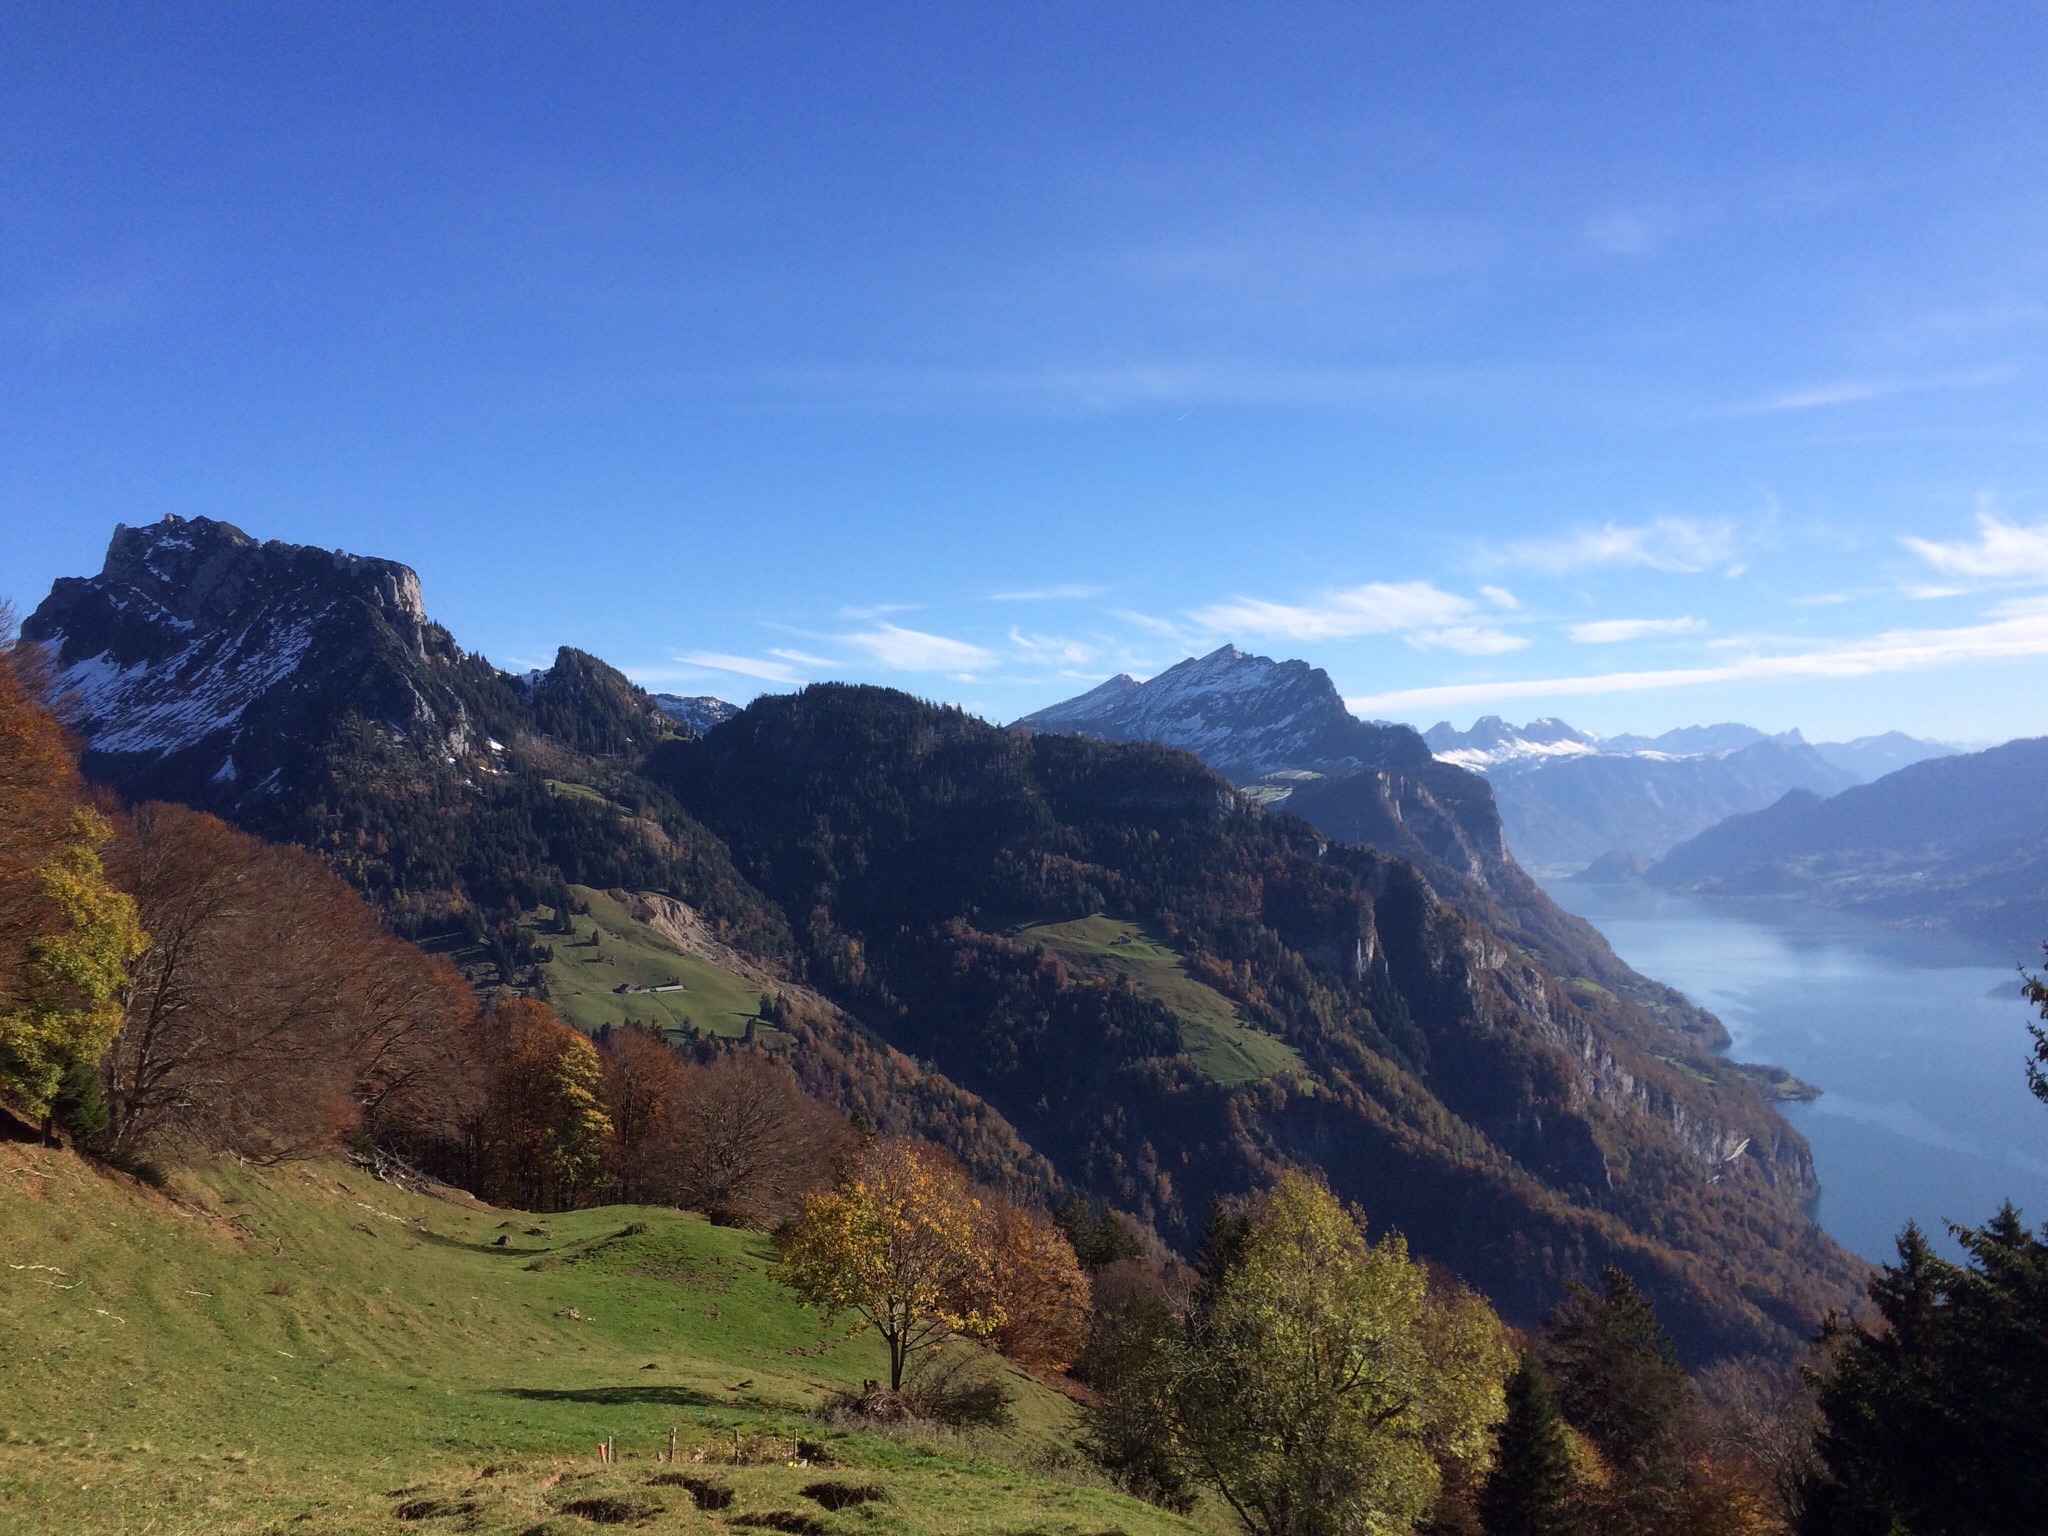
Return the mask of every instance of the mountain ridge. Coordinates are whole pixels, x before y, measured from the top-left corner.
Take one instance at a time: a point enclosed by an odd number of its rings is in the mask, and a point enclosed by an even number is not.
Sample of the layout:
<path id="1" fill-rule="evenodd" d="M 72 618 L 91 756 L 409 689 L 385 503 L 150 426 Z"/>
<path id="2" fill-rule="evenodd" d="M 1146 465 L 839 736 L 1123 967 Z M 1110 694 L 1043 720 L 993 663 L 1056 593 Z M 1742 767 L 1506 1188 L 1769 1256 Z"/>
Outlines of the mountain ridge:
<path id="1" fill-rule="evenodd" d="M 1946 925 L 2029 955 L 2048 932 L 2048 738 L 2022 738 L 1985 751 L 1925 760 L 1826 798 L 1794 790 L 1764 809 L 1729 818 L 1670 850 L 1645 876 L 1653 884 L 1706 895 L 1797 899 L 1866 913 L 1884 920 Z"/>
<path id="2" fill-rule="evenodd" d="M 1269 663 L 1303 716 L 1264 742 L 1320 743 L 1335 773 L 1275 784 L 1376 823 L 1396 849 L 1353 847 L 1224 780 L 1180 749 L 1002 729 L 891 691 L 828 685 L 759 700 L 699 737 L 597 657 L 565 647 L 549 670 L 513 678 L 460 648 L 406 601 L 388 618 L 322 552 L 263 547 L 234 530 L 173 522 L 148 580 L 178 580 L 203 542 L 241 572 L 212 610 L 187 618 L 144 591 L 127 558 L 52 595 L 30 622 L 74 680 L 114 670 L 132 686 L 93 697 L 79 713 L 88 770 L 129 794 L 192 798 L 267 834 L 314 848 L 416 936 L 467 923 L 497 942 L 504 984 L 526 985 L 534 913 L 577 886 L 684 903 L 716 941 L 790 981 L 792 1065 L 827 1100 L 944 1141 L 990 1182 L 1044 1199 L 1065 1188 L 1108 1199 L 1190 1245 L 1211 1197 L 1245 1193 L 1287 1166 L 1313 1166 L 1522 1318 L 1534 1318 L 1587 1266 L 1614 1257 L 1641 1272 L 1693 1355 L 1787 1346 L 1852 1284 L 1851 1264 L 1799 1210 L 1813 1177 L 1806 1145 L 1742 1075 L 1699 1049 L 1680 1005 L 1631 995 L 1619 961 L 1572 962 L 1570 933 L 1515 925 L 1503 904 L 1534 888 L 1506 856 L 1485 780 L 1435 760 L 1406 727 L 1344 725 L 1321 673 Z M 1144 935 L 1218 1011 L 1200 1040 L 1172 997 L 1031 935 L 1098 915 Z M 186 685 L 206 728 L 150 753 L 96 749 L 175 699 Z M 1197 1051 L 1241 1030 L 1240 1069 L 1218 1078 Z M 232 754 L 280 767 L 255 781 L 215 776 Z M 304 647 L 272 654 L 260 643 L 310 615 Z M 1354 766 L 1367 744 L 1413 766 Z M 1227 689 L 1191 690 L 1216 719 Z"/>

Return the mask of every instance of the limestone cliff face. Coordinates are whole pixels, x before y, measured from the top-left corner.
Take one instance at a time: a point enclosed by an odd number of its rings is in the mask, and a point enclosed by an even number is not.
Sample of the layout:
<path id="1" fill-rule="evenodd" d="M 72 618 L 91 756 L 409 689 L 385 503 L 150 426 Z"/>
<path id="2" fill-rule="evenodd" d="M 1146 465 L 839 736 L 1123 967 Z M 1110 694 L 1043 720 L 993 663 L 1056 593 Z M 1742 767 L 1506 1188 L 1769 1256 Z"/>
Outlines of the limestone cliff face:
<path id="1" fill-rule="evenodd" d="M 1542 960 L 1441 899 L 1413 870 L 1388 862 L 1371 876 L 1375 905 L 1354 954 L 1353 969 L 1381 967 L 1441 1049 L 1434 1051 L 1424 1078 L 1439 1097 L 1545 1179 L 1583 1185 L 1599 1200 L 1627 1181 L 1632 1149 L 1662 1145 L 1704 1179 L 1751 1181 L 1791 1204 L 1818 1191 L 1809 1147 L 1751 1081 L 1714 1057 L 1675 1039 L 1661 1021 L 1604 988 L 1560 979 Z"/>

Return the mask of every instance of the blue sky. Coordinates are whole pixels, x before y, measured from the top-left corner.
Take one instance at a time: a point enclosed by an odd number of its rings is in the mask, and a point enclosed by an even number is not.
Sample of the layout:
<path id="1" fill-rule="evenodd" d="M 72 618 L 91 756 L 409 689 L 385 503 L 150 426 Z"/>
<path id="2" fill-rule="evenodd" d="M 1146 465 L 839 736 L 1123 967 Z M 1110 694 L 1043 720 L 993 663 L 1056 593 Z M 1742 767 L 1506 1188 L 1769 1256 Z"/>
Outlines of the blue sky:
<path id="1" fill-rule="evenodd" d="M 0 4 L 0 590 L 30 608 L 55 576 L 95 570 L 114 522 L 203 512 L 258 534 L 404 559 L 457 639 L 510 667 L 583 645 L 655 687 L 739 698 L 825 676 L 884 681 L 1007 719 L 1125 669 L 1144 675 L 1225 641 L 1322 664 L 1361 712 L 1417 721 L 1553 713 L 1606 733 L 1730 717 L 1831 738 L 1893 727 L 1975 741 L 2048 731 L 2048 171 L 2048 20 L 2037 5 L 848 5 L 100 6 Z"/>

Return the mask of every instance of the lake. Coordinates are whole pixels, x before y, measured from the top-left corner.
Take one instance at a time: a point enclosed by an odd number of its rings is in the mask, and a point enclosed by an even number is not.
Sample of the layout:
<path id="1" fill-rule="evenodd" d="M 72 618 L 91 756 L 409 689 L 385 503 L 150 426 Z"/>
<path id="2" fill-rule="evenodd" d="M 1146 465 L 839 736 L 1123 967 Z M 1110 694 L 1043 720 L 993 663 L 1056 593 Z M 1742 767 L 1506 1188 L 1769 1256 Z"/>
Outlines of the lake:
<path id="1" fill-rule="evenodd" d="M 1544 881 L 1557 903 L 1593 922 L 1627 963 L 1717 1013 L 1732 1035 L 1734 1059 L 1780 1064 L 1824 1092 L 1818 1101 L 1784 1105 L 1789 1119 L 1809 1139 L 1823 1188 L 1814 1212 L 1821 1225 L 1852 1251 L 1876 1261 L 1895 1258 L 1894 1238 L 1909 1217 L 1935 1238 L 1944 1218 L 1979 1226 L 2009 1197 L 2034 1227 L 2048 1220 L 2048 1107 L 2029 1094 L 2024 1077 L 2033 1009 L 2016 995 L 2016 960 L 1951 935 L 1896 932 L 1848 915 L 1795 906 L 1710 903 L 1636 886 Z"/>

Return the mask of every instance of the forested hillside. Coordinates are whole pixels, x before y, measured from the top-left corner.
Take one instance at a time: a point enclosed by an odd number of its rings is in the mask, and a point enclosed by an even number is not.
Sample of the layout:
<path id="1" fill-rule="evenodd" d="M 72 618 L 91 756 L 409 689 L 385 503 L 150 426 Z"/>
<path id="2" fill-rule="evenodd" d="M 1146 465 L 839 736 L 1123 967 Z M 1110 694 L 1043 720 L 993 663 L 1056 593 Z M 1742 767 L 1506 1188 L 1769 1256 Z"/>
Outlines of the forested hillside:
<path id="1" fill-rule="evenodd" d="M 1526 1321 L 1610 1258 L 1639 1273 L 1691 1355 L 1787 1344 L 1853 1285 L 1853 1265 L 1801 1213 L 1814 1179 L 1804 1144 L 1748 1082 L 1699 1048 L 1713 1021 L 1624 968 L 1547 902 L 1504 854 L 1483 781 L 1418 755 L 1420 779 L 1367 768 L 1327 785 L 1372 791 L 1357 807 L 1320 806 L 1321 831 L 1242 795 L 1190 756 L 1163 747 L 1013 733 L 888 691 L 827 686 L 757 704 L 698 738 L 603 662 L 566 648 L 550 670 L 511 678 L 431 625 L 404 567 L 252 540 L 224 524 L 179 519 L 118 533 L 99 577 L 61 584 L 24 630 L 50 647 L 94 776 L 135 798 L 174 797 L 316 851 L 405 935 L 464 946 L 473 978 L 499 997 L 588 990 L 595 916 L 576 935 L 575 907 L 654 911 L 725 976 L 779 997 L 771 1035 L 806 1088 L 833 1106 L 944 1142 L 994 1185 L 1045 1201 L 1076 1189 L 1133 1215 L 1185 1253 L 1204 1230 L 1212 1198 L 1248 1194 L 1285 1166 L 1310 1167 Z M 651 952 L 584 1011 L 590 1024 L 637 1015 L 617 988 L 661 983 Z"/>
<path id="2" fill-rule="evenodd" d="M 1853 1266 L 1797 1209 L 1811 1173 L 1801 1144 L 1751 1088 L 1597 985 L 1569 985 L 1438 898 L 1413 867 L 1258 808 L 1188 756 L 1165 748 L 1008 732 L 889 691 L 825 685 L 756 703 L 708 737 L 659 746 L 646 770 L 730 845 L 737 867 L 790 914 L 807 978 L 885 1038 L 986 1098 L 1071 1181 L 1187 1244 L 1200 1232 L 1211 1197 L 1248 1190 L 1283 1165 L 1309 1163 L 1424 1252 L 1480 1283 L 1512 1317 L 1537 1315 L 1570 1275 L 1617 1256 L 1642 1273 L 1695 1353 L 1786 1338 L 1852 1283 Z M 1156 996 L 1075 965 L 1031 930 L 1100 911 L 1181 954 L 1188 972 L 1231 1001 L 1246 1027 L 1295 1051 L 1307 1068 L 1226 1087 L 1186 1053 L 1183 1020 Z"/>

